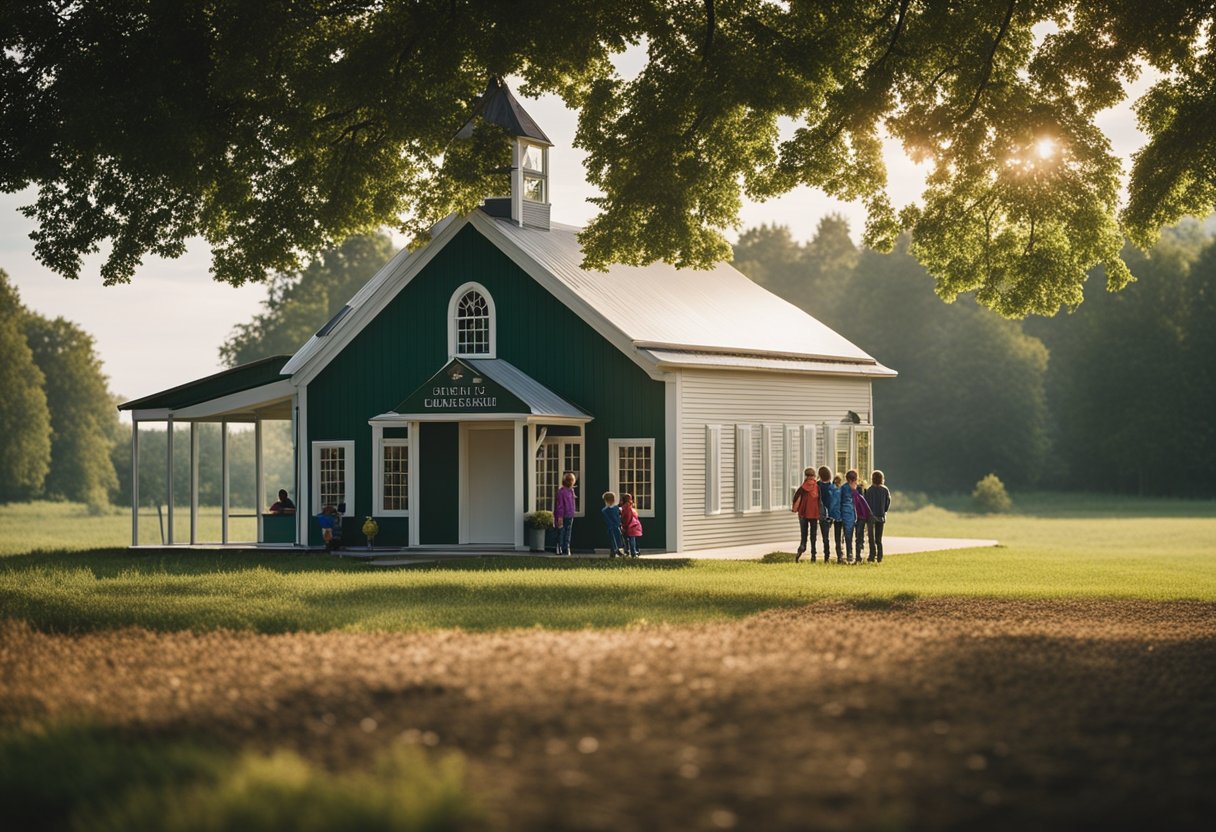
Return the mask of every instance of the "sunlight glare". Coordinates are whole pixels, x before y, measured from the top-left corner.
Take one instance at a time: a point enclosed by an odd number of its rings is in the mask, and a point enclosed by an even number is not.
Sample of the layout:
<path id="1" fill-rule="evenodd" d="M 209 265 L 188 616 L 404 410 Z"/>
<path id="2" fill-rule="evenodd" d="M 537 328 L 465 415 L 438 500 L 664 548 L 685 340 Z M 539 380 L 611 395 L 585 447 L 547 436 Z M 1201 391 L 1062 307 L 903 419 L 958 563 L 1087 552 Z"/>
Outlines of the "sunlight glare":
<path id="1" fill-rule="evenodd" d="M 1044 160 L 1051 158 L 1055 152 L 1055 143 L 1053 139 L 1049 138 L 1042 138 L 1037 141 L 1036 146 L 1036 150 L 1038 158 Z"/>

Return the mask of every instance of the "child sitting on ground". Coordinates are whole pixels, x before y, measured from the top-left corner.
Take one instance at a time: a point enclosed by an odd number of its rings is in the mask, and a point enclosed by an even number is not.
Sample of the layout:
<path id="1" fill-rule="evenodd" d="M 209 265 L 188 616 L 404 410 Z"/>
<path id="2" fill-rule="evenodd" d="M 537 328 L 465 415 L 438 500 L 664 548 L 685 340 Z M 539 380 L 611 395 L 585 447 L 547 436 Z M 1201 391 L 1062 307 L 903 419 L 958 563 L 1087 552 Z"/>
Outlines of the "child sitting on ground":
<path id="1" fill-rule="evenodd" d="M 642 534 L 642 526 L 634 505 L 633 496 L 627 492 L 621 494 L 621 527 L 624 535 L 626 546 L 626 552 L 630 557 L 637 558 L 639 554 L 639 541 Z"/>
<path id="2" fill-rule="evenodd" d="M 623 555 L 623 546 L 621 526 L 621 508 L 616 505 L 617 496 L 614 492 L 608 491 L 603 494 L 604 507 L 601 512 L 606 524 L 609 538 L 609 558 Z"/>

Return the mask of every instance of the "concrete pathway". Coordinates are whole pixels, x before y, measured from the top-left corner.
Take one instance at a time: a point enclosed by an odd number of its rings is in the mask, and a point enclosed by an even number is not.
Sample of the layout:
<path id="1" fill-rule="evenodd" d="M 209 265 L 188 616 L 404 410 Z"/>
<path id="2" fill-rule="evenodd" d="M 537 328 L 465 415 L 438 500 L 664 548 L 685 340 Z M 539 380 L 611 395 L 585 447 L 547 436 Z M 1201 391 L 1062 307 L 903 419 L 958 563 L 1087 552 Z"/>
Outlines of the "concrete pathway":
<path id="1" fill-rule="evenodd" d="M 384 553 L 374 559 L 357 549 L 341 551 L 342 556 L 366 558 L 369 565 L 385 567 L 412 566 L 462 558 L 488 556 L 558 558 L 553 552 L 537 553 L 506 551 L 497 553 L 490 551 L 444 553 L 443 557 L 435 557 L 435 552 L 420 552 L 411 557 L 408 549 Z M 671 553 L 642 553 L 642 559 L 756 560 L 767 554 L 778 551 L 795 552 L 799 541 L 794 540 L 788 543 L 763 543 L 744 546 Z M 988 539 L 894 537 L 884 538 L 884 556 L 961 549 L 995 547 L 999 541 Z M 594 553 L 576 553 L 575 558 L 607 558 L 606 552 L 598 551 Z"/>
<path id="2" fill-rule="evenodd" d="M 769 543 L 678 553 L 643 554 L 644 558 L 663 559 L 752 560 L 758 559 L 772 552 L 796 552 L 799 540 L 794 539 L 787 543 Z M 884 536 L 884 556 L 959 549 L 995 547 L 999 541 L 988 539 L 931 538 Z"/>

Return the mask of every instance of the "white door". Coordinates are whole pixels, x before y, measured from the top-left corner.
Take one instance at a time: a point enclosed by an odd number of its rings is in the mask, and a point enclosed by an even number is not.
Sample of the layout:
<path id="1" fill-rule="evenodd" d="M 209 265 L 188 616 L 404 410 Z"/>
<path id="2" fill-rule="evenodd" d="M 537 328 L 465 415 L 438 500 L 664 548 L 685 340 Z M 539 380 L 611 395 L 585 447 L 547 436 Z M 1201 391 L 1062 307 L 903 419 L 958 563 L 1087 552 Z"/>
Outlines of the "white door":
<path id="1" fill-rule="evenodd" d="M 514 545 L 516 522 L 523 522 L 514 515 L 514 450 L 512 428 L 485 428 L 470 426 L 467 432 L 465 463 L 465 477 L 467 500 L 464 505 L 467 533 L 466 543 Z"/>

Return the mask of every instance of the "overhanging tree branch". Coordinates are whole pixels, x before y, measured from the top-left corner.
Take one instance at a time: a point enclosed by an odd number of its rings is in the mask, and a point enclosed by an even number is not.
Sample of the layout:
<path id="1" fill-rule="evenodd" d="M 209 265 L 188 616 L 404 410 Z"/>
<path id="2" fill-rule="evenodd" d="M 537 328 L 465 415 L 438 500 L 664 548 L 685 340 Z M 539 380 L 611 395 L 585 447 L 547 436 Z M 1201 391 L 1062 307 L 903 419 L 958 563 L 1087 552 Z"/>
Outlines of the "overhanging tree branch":
<path id="1" fill-rule="evenodd" d="M 996 54 L 1000 45 L 1007 33 L 1012 19 L 1016 0 L 1010 0 L 1007 7 L 1005 16 L 997 33 L 985 62 L 980 80 L 969 106 L 962 115 L 960 121 L 967 121 L 976 111 L 979 101 L 989 82 L 994 68 Z"/>

